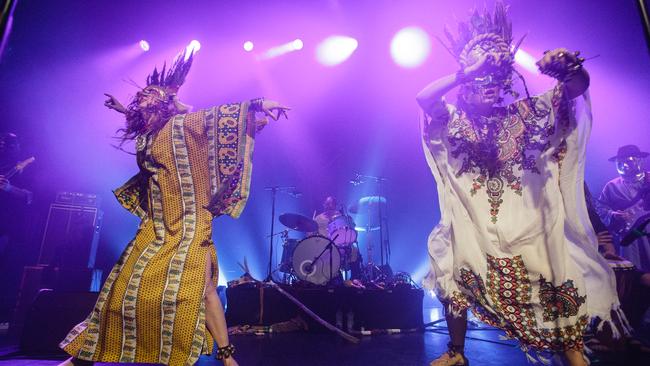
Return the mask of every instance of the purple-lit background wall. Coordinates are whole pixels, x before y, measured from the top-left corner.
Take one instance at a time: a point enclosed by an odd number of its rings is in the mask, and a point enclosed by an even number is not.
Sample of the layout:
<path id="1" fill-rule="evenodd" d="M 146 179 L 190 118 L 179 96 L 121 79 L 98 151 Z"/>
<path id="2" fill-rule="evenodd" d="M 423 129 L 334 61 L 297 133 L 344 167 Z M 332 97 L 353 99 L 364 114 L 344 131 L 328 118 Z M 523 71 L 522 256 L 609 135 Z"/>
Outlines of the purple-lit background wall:
<path id="1" fill-rule="evenodd" d="M 257 139 L 252 196 L 241 220 L 216 219 L 215 234 L 223 273 L 228 280 L 241 274 L 235 262 L 247 257 L 255 276 L 264 278 L 269 229 L 271 196 L 263 187 L 274 185 L 294 185 L 305 194 L 300 198 L 278 195 L 277 213 L 298 212 L 309 216 L 326 195 L 334 195 L 347 203 L 373 192 L 370 185 L 353 186 L 348 183 L 355 173 L 386 176 L 393 269 L 422 275 L 426 259 L 426 237 L 439 218 L 434 183 L 426 165 L 419 141 L 415 95 L 431 79 L 456 70 L 455 62 L 432 37 L 432 53 L 422 66 L 412 69 L 399 68 L 392 60 L 388 49 L 392 36 L 404 26 L 420 26 L 432 36 L 442 34 L 443 23 L 453 24 L 453 15 L 463 18 L 475 1 L 326 1 L 19 1 L 9 46 L 0 64 L 1 130 L 12 130 L 22 136 L 24 148 L 39 160 L 31 169 L 38 175 L 42 202 L 47 202 L 57 190 L 100 193 L 106 214 L 100 249 L 100 263 L 109 268 L 134 233 L 138 221 L 117 205 L 110 192 L 137 171 L 133 157 L 111 148 L 113 132 L 124 123 L 118 114 L 103 108 L 104 92 L 112 93 L 125 103 L 137 90 L 126 81 L 130 79 L 141 85 L 155 64 L 160 66 L 194 38 L 203 44 L 180 96 L 183 101 L 198 108 L 261 96 L 278 100 L 292 107 L 289 120 L 270 125 Z M 545 50 L 560 46 L 581 50 L 584 57 L 601 56 L 585 63 L 592 76 L 591 92 L 594 108 L 594 128 L 588 151 L 587 179 L 594 192 L 616 173 L 607 160 L 621 144 L 634 143 L 649 151 L 650 61 L 634 1 L 510 1 L 515 39 L 529 31 L 522 48 L 537 58 Z M 348 61 L 334 67 L 321 66 L 314 58 L 316 44 L 333 33 L 357 38 L 358 48 Z M 296 38 L 304 40 L 303 50 L 260 62 L 254 55 Z M 551 85 L 550 81 L 523 70 L 532 91 L 538 93 Z M 136 44 L 141 38 L 149 41 L 152 50 L 144 54 Z M 247 39 L 255 42 L 255 50 L 247 54 L 241 46 Z"/>

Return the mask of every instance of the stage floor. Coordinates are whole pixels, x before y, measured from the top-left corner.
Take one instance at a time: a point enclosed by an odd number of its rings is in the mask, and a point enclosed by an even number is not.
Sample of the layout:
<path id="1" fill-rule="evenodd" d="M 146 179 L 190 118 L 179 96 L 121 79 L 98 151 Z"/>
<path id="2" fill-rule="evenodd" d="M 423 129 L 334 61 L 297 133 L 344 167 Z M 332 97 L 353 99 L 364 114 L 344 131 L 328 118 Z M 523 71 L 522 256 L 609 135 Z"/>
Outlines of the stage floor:
<path id="1" fill-rule="evenodd" d="M 359 344 L 353 344 L 330 332 L 297 332 L 258 336 L 252 335 L 238 335 L 230 336 L 232 342 L 237 348 L 237 359 L 240 366 L 424 366 L 444 352 L 448 341 L 444 321 L 437 327 L 429 327 L 423 332 L 385 335 L 362 336 Z M 479 324 L 473 329 L 468 330 L 466 342 L 466 354 L 472 366 L 508 366 L 531 365 L 524 354 L 513 341 L 501 340 L 503 332 Z M 18 347 L 8 343 L 6 337 L 0 336 L 0 366 L 55 366 L 66 357 L 63 353 L 39 359 L 17 356 L 6 356 Z M 590 358 L 592 366 L 617 366 L 650 365 L 650 356 L 640 360 L 638 355 L 626 354 L 592 354 Z M 438 301 L 425 296 L 423 314 L 424 323 L 436 322 L 442 316 L 442 310 Z M 210 356 L 202 356 L 196 366 L 217 366 L 222 364 Z M 645 339 L 650 341 L 650 326 L 646 325 L 642 331 Z M 97 366 L 118 364 L 98 363 Z"/>
<path id="2" fill-rule="evenodd" d="M 237 360 L 241 366 L 300 366 L 304 365 L 315 366 L 335 365 L 340 366 L 423 366 L 446 349 L 447 337 L 443 334 L 426 332 L 418 333 L 364 337 L 358 345 L 352 344 L 329 333 L 290 333 L 260 336 L 244 335 L 232 336 L 231 340 L 238 347 Z M 512 342 L 499 340 L 500 332 L 493 330 L 474 330 L 468 332 L 468 338 L 466 345 L 466 353 L 472 365 L 503 366 L 529 365 L 524 355 Z M 0 365 L 32 366 L 55 365 L 63 358 L 55 356 L 40 360 L 20 358 L 4 359 L 0 360 Z M 616 362 L 606 360 L 592 355 L 592 365 L 647 365 L 650 359 L 643 361 L 639 360 L 631 361 L 620 355 L 610 355 Z M 221 365 L 213 357 L 203 356 L 196 365 L 204 366 Z M 101 363 L 97 365 L 111 365 Z"/>

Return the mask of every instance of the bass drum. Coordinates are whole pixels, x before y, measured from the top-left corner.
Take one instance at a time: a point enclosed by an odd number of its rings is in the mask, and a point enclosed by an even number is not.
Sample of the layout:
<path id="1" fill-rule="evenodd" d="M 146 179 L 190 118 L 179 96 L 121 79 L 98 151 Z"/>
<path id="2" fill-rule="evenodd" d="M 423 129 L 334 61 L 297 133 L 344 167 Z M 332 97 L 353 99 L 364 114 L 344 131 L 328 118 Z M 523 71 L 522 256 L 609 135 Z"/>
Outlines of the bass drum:
<path id="1" fill-rule="evenodd" d="M 296 275 L 299 279 L 318 285 L 323 285 L 329 282 L 333 278 L 339 275 L 341 261 L 340 254 L 336 246 L 327 247 L 330 241 L 328 238 L 318 235 L 314 235 L 300 241 L 293 252 L 293 268 Z M 313 260 L 320 255 L 316 261 Z"/>

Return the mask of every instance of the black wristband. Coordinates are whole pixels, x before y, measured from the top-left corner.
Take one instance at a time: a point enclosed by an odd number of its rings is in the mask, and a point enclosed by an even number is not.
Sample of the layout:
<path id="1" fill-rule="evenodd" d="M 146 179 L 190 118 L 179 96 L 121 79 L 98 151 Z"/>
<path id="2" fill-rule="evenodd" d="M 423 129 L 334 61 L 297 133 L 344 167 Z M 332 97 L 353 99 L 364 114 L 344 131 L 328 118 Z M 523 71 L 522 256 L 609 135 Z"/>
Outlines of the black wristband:
<path id="1" fill-rule="evenodd" d="M 226 346 L 217 348 L 216 356 L 216 359 L 221 360 L 229 358 L 234 354 L 236 350 L 234 345 L 233 344 L 229 344 Z"/>

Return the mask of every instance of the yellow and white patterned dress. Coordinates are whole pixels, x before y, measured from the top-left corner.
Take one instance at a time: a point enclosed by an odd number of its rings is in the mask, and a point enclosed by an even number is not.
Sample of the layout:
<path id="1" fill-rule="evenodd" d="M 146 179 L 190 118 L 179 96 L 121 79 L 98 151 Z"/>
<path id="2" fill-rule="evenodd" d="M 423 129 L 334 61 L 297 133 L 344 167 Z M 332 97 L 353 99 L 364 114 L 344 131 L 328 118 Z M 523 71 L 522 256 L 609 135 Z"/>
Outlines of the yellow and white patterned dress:
<path id="1" fill-rule="evenodd" d="M 206 259 L 209 254 L 216 269 L 216 253 L 211 238 L 213 216 L 224 214 L 237 218 L 244 208 L 249 190 L 255 125 L 253 113 L 248 110 L 249 102 L 224 105 L 174 117 L 157 133 L 140 136 L 137 141 L 139 173 L 114 193 L 125 208 L 142 218 L 136 237 L 129 243 L 105 282 L 92 313 L 71 331 L 60 346 L 71 355 L 80 359 L 105 362 L 158 363 L 173 365 L 193 365 L 200 355 L 212 352 L 213 340 L 206 327 L 204 296 Z"/>

